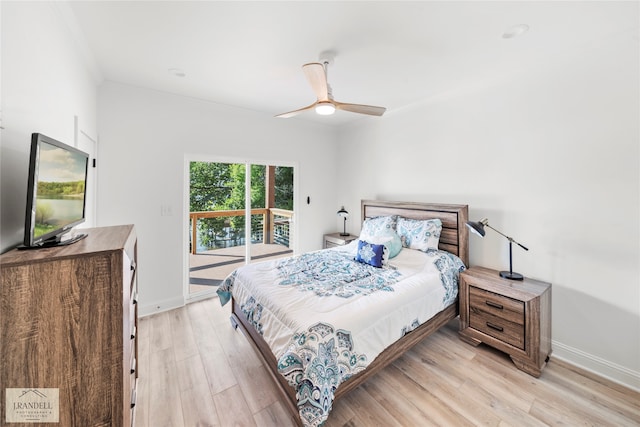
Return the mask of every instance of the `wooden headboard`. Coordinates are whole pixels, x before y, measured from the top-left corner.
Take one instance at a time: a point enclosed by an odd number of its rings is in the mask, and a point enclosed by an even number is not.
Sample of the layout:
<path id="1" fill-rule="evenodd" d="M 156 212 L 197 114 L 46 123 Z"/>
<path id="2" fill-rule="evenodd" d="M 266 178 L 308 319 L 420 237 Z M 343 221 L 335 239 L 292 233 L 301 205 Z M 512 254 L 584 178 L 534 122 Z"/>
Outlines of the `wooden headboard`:
<path id="1" fill-rule="evenodd" d="M 468 205 L 448 204 L 437 204 L 413 202 L 405 202 L 370 200 L 361 200 L 362 221 L 368 218 L 391 215 L 397 215 L 412 219 L 432 219 L 437 218 L 441 220 L 443 227 L 439 243 L 439 249 L 447 251 L 457 255 L 468 267 L 469 263 L 468 252 L 468 231 L 466 224 L 468 217 Z"/>

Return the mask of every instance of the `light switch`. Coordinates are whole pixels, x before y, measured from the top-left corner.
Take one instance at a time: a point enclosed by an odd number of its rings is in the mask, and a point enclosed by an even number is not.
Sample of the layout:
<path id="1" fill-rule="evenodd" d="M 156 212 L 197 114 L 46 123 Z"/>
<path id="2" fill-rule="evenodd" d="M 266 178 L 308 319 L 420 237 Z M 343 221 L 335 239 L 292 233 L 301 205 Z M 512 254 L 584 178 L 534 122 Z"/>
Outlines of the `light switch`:
<path id="1" fill-rule="evenodd" d="M 173 206 L 164 204 L 162 205 L 161 206 L 161 216 L 172 216 L 172 207 Z"/>

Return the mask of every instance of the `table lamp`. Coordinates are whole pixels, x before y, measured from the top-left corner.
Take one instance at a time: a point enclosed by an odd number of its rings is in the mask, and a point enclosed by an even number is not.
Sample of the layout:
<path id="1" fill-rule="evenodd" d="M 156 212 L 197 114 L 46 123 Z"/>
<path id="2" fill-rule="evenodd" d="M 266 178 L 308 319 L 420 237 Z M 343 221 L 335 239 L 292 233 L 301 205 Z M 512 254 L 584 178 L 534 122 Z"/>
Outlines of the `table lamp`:
<path id="1" fill-rule="evenodd" d="M 340 235 L 341 236 L 349 236 L 350 234 L 346 232 L 346 222 L 349 215 L 348 211 L 345 210 L 344 206 L 342 206 L 338 212 L 337 210 L 337 215 L 344 218 L 343 231 Z"/>
<path id="2" fill-rule="evenodd" d="M 476 234 L 481 237 L 485 237 L 485 226 L 493 230 L 504 237 L 509 240 L 509 271 L 501 271 L 500 274 L 501 277 L 512 280 L 523 280 L 523 275 L 513 272 L 512 265 L 512 243 L 515 243 L 528 252 L 528 248 L 517 242 L 512 238 L 508 236 L 497 230 L 489 225 L 487 218 L 484 218 L 477 222 L 468 221 L 466 224 L 472 232 Z"/>

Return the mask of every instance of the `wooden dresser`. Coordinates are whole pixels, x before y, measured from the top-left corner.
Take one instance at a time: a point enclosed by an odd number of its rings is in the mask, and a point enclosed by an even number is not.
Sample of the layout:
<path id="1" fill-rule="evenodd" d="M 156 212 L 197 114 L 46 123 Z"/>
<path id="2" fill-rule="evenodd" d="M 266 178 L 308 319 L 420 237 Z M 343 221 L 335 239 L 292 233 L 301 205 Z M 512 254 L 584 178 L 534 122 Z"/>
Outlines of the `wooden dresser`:
<path id="1" fill-rule="evenodd" d="M 97 426 L 133 426 L 137 376 L 137 290 L 136 281 L 137 240 L 133 225 L 125 225 L 81 230 L 89 235 L 84 239 L 68 246 L 31 250 L 14 250 L 0 255 L 0 354 L 2 358 L 0 365 L 0 426 L 10 421 L 16 426 L 29 426 L 36 422 L 41 425 L 86 427 Z M 57 409 L 58 422 L 51 422 L 56 416 Z"/>
<path id="2" fill-rule="evenodd" d="M 526 278 L 522 281 L 509 280 L 500 277 L 498 271 L 481 267 L 472 267 L 460 274 L 460 338 L 475 346 L 482 342 L 507 353 L 518 368 L 538 378 L 549 358 L 551 351 L 551 284 L 533 279 Z"/>

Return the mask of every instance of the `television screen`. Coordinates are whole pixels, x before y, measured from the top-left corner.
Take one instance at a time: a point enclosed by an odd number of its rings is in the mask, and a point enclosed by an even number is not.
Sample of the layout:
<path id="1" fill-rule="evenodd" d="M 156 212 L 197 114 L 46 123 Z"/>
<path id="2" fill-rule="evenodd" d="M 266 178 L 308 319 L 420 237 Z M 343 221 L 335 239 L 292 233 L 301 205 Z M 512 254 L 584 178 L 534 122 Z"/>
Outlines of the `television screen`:
<path id="1" fill-rule="evenodd" d="M 85 218 L 85 203 L 88 154 L 41 134 L 33 133 L 32 138 L 25 229 L 25 245 L 30 247 L 57 244 L 61 244 L 61 236 L 70 230 L 74 226 L 83 222 Z"/>

